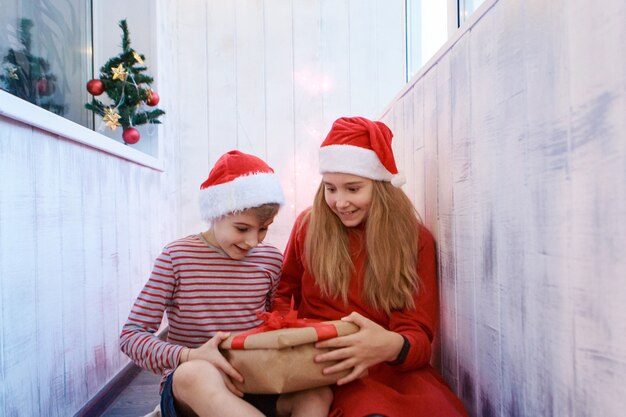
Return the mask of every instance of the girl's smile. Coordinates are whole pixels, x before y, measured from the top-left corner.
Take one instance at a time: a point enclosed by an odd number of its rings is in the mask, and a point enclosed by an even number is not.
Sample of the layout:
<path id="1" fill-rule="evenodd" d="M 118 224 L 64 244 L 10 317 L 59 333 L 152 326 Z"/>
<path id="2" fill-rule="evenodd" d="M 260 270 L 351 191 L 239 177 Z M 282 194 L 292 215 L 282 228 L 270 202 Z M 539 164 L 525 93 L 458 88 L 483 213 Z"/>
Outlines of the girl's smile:
<path id="1" fill-rule="evenodd" d="M 355 227 L 364 222 L 367 218 L 372 201 L 373 181 L 370 179 L 350 174 L 338 173 L 327 173 L 323 175 L 324 194 L 326 203 L 329 207 L 346 227 Z"/>

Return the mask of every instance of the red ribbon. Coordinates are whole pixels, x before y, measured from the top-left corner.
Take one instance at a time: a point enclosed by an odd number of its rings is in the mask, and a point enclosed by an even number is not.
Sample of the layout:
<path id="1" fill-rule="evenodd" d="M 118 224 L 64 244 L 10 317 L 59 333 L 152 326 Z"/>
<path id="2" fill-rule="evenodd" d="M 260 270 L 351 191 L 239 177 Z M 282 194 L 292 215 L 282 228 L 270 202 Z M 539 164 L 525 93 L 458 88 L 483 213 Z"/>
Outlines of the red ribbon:
<path id="1" fill-rule="evenodd" d="M 292 297 L 290 310 L 286 315 L 282 315 L 277 311 L 269 312 L 265 311 L 256 313 L 258 318 L 264 321 L 262 325 L 244 333 L 234 336 L 231 343 L 231 349 L 244 349 L 245 339 L 249 336 L 254 334 L 286 328 L 294 328 L 313 327 L 318 337 L 318 341 L 330 339 L 337 336 L 337 330 L 334 325 L 322 323 L 318 320 L 306 319 L 297 319 L 297 311 L 293 309 L 294 305 L 294 301 Z"/>

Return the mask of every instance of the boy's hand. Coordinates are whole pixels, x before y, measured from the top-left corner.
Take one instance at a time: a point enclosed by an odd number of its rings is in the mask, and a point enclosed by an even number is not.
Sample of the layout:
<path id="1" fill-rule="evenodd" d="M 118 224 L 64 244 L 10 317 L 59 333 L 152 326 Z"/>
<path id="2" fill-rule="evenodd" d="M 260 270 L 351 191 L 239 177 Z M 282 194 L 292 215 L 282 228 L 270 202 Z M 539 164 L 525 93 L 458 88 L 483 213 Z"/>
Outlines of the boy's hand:
<path id="1" fill-rule="evenodd" d="M 235 387 L 231 380 L 231 378 L 243 384 L 243 377 L 226 359 L 220 352 L 218 347 L 221 342 L 230 336 L 230 333 L 218 332 L 213 337 L 201 346 L 190 351 L 189 356 L 189 360 L 204 360 L 209 362 L 219 370 L 223 375 L 225 384 L 231 392 L 240 397 L 242 397 L 243 393 Z"/>
<path id="2" fill-rule="evenodd" d="M 324 369 L 323 374 L 329 374 L 352 369 L 350 373 L 337 381 L 337 385 L 342 385 L 357 379 L 365 374 L 368 368 L 381 362 L 394 360 L 402 347 L 403 339 L 401 335 L 387 330 L 376 323 L 355 312 L 341 319 L 353 323 L 361 327 L 358 332 L 316 343 L 316 348 L 332 348 L 332 351 L 315 356 L 315 362 L 337 361 L 339 362 Z"/>

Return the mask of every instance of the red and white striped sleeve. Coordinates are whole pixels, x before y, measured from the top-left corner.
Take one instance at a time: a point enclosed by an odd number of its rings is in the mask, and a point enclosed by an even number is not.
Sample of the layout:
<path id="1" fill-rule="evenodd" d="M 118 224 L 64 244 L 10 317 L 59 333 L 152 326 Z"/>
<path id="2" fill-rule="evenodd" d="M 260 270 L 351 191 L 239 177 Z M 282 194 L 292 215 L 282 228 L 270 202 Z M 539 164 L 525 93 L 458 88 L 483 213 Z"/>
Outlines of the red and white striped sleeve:
<path id="1" fill-rule="evenodd" d="M 136 365 L 161 375 L 166 369 L 174 369 L 178 365 L 181 353 L 184 347 L 166 342 L 160 339 L 155 335 L 160 326 L 164 312 L 172 301 L 176 284 L 171 257 L 167 246 L 156 259 L 151 276 L 138 296 L 132 308 L 127 321 L 123 327 L 120 336 L 120 349 L 133 360 Z"/>

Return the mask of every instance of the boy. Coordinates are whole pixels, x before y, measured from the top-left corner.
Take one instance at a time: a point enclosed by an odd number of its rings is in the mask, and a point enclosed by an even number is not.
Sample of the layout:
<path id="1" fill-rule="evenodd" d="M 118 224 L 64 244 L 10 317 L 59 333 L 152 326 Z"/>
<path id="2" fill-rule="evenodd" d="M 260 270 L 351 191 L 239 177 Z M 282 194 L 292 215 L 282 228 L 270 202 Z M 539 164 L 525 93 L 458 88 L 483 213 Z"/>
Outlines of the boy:
<path id="1" fill-rule="evenodd" d="M 262 242 L 284 198 L 278 178 L 267 164 L 257 157 L 232 150 L 220 158 L 201 187 L 200 206 L 202 218 L 211 225 L 205 232 L 179 239 L 167 245 L 156 261 L 149 280 L 137 298 L 120 336 L 120 347 L 136 364 L 153 372 L 163 374 L 161 401 L 161 416 L 252 416 L 275 415 L 277 395 L 244 395 L 234 386 L 231 379 L 242 382 L 243 378 L 218 351 L 219 344 L 233 332 L 246 331 L 262 324 L 256 313 L 269 309 L 282 267 L 282 254 L 278 249 Z M 326 388 L 291 395 L 280 401 L 278 409 L 292 411 L 294 401 L 309 407 L 308 415 L 326 415 L 332 398 Z M 165 311 L 169 322 L 167 341 L 155 337 Z"/>

